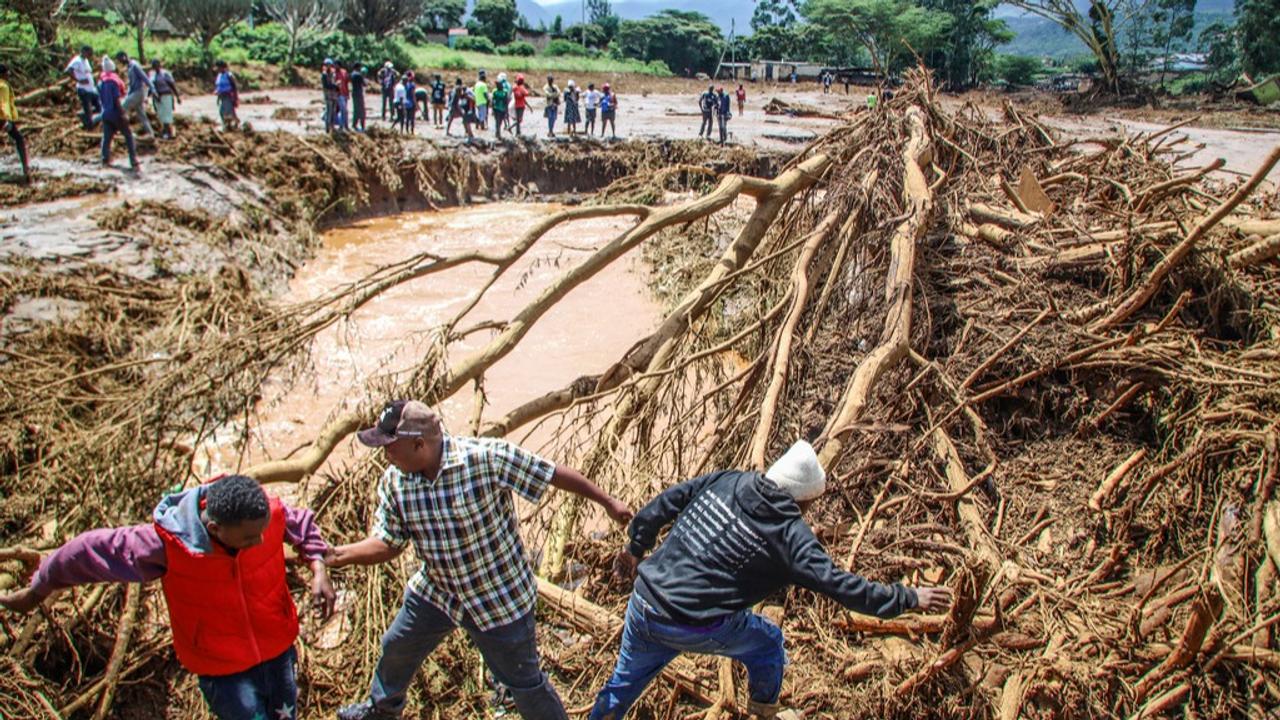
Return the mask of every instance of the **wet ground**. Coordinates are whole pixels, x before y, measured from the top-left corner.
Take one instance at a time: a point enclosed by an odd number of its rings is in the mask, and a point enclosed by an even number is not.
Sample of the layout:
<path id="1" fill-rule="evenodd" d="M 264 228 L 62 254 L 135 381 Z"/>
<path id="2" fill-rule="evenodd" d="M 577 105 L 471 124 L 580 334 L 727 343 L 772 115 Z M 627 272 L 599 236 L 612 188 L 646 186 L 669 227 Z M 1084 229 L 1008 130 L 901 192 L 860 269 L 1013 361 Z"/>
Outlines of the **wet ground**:
<path id="1" fill-rule="evenodd" d="M 475 264 L 418 279 L 388 291 L 316 338 L 312 348 L 313 373 L 293 384 L 277 378 L 257 408 L 247 462 L 282 456 L 315 435 L 330 414 L 354 410 L 364 399 L 368 382 L 412 368 L 431 341 L 431 331 L 462 308 L 491 272 L 491 266 Z M 485 374 L 486 420 L 493 420 L 522 403 L 584 375 L 601 371 L 656 325 L 661 313 L 647 291 L 645 269 L 634 256 L 624 257 L 576 289 L 537 322 L 517 348 Z M 280 303 L 303 301 L 358 279 L 379 266 L 425 251 L 449 255 L 477 249 L 499 252 L 515 242 L 525 230 L 563 206 L 544 203 L 496 203 L 434 212 L 414 212 L 360 222 L 326 232 L 315 257 L 300 268 Z M 495 285 L 462 324 L 511 318 L 558 276 L 632 224 L 627 218 L 603 218 L 566 223 L 547 235 Z M 439 407 L 449 432 L 469 433 L 475 393 L 466 389 Z M 489 341 L 492 332 L 476 333 L 458 346 L 455 362 Z M 221 449 L 208 471 L 236 461 Z M 334 456 L 339 460 L 361 450 L 349 441 Z M 529 440 L 535 447 L 544 433 Z"/>
<path id="2" fill-rule="evenodd" d="M 734 115 L 729 124 L 730 142 L 777 149 L 784 148 L 797 149 L 837 124 L 835 119 L 765 115 L 762 107 L 774 97 L 788 102 L 814 104 L 815 96 L 822 98 L 822 93 L 791 90 L 787 85 L 749 94 L 745 113 L 738 116 L 735 102 Z M 697 103 L 697 93 L 632 95 L 619 85 L 618 136 L 633 139 L 697 139 L 701 118 Z M 318 92 L 304 89 L 274 89 L 245 95 L 239 112 L 241 119 L 259 129 L 281 129 L 292 132 L 313 133 L 323 132 L 323 102 Z M 535 98 L 522 127 L 524 134 L 547 140 L 547 128 L 541 100 Z M 418 136 L 445 143 L 461 143 L 465 134 L 459 121 L 452 128 L 453 138 L 446 137 L 443 131 L 420 119 L 415 130 Z M 214 97 L 210 96 L 187 98 L 182 108 L 188 113 L 213 120 L 217 118 Z M 825 111 L 843 111 L 863 102 L 859 96 L 829 95 L 822 104 Z M 369 115 L 369 126 L 390 126 L 379 118 L 376 99 Z M 555 128 L 560 142 L 570 142 L 559 122 Z M 480 137 L 493 141 L 494 133 L 491 123 L 488 131 L 476 133 Z"/>

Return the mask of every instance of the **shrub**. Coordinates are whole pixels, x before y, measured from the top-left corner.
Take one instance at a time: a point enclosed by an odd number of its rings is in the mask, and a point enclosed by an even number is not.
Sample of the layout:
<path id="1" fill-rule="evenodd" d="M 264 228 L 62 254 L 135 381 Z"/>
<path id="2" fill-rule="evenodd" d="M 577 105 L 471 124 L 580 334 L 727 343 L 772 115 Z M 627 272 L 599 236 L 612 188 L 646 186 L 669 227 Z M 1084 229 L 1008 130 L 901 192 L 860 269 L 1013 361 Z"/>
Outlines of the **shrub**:
<path id="1" fill-rule="evenodd" d="M 1039 58 L 1029 56 L 1009 55 L 1000 55 L 997 61 L 997 72 L 1000 78 L 1011 86 L 1025 86 L 1033 83 L 1036 75 L 1042 68 L 1042 64 Z"/>
<path id="2" fill-rule="evenodd" d="M 536 48 L 530 43 L 523 41 L 517 41 L 497 47 L 498 54 L 507 56 L 530 57 L 536 55 Z"/>
<path id="3" fill-rule="evenodd" d="M 457 38 L 453 48 L 460 51 L 468 51 L 479 52 L 487 54 L 497 54 L 497 48 L 491 39 L 483 36 L 474 36 L 470 35 Z"/>
<path id="4" fill-rule="evenodd" d="M 590 50 L 578 43 L 562 39 L 553 39 L 548 44 L 541 53 L 546 56 L 561 56 L 588 57 L 592 54 Z"/>
<path id="5" fill-rule="evenodd" d="M 305 44 L 298 49 L 297 63 L 309 67 L 319 67 L 326 58 L 345 61 L 350 68 L 353 64 L 364 64 L 370 67 L 380 66 L 386 61 L 390 61 L 398 68 L 412 67 L 412 58 L 396 39 L 376 39 L 370 36 L 355 36 L 342 32 L 337 32 Z"/>
<path id="6" fill-rule="evenodd" d="M 466 60 L 460 55 L 455 54 L 447 57 L 440 63 L 440 68 L 447 70 L 464 70 L 468 68 Z"/>

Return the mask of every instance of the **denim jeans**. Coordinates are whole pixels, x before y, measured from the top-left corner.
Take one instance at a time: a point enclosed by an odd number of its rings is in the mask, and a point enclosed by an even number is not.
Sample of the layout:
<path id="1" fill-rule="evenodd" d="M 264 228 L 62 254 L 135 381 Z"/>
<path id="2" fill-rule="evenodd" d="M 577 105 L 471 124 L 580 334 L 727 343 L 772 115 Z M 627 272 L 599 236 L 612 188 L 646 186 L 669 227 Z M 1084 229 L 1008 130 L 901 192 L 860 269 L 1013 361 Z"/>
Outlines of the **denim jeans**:
<path id="1" fill-rule="evenodd" d="M 96 118 L 101 112 L 101 107 L 100 98 L 97 92 L 85 89 L 78 88 L 76 92 L 81 104 L 82 112 L 81 116 L 83 124 L 86 129 L 93 127 L 96 123 Z"/>
<path id="2" fill-rule="evenodd" d="M 293 720 L 296 716 L 297 689 L 295 676 L 296 650 L 292 647 L 281 655 L 236 674 L 224 676 L 199 676 L 199 686 L 213 714 L 220 720 Z"/>
<path id="3" fill-rule="evenodd" d="M 109 164 L 111 160 L 111 144 L 116 132 L 123 134 L 128 152 L 131 167 L 137 168 L 138 164 L 134 136 L 126 118 L 118 122 L 102 118 L 102 132 L 101 155 L 103 165 Z"/>
<path id="4" fill-rule="evenodd" d="M 336 124 L 341 129 L 345 130 L 349 129 L 348 104 L 349 97 L 344 95 L 338 95 L 336 111 L 337 111 Z"/>
<path id="5" fill-rule="evenodd" d="M 729 657 L 741 661 L 748 670 L 750 699 L 759 703 L 768 704 L 776 703 L 780 695 L 786 658 L 781 630 L 769 620 L 745 610 L 728 616 L 717 624 L 704 628 L 679 625 L 660 619 L 640 597 L 633 593 L 627 609 L 619 657 L 612 676 L 598 695 L 589 720 L 620 720 L 649 684 L 680 651 Z"/>
<path id="6" fill-rule="evenodd" d="M 549 134 L 554 134 L 554 128 L 558 111 L 558 107 L 554 105 L 548 105 L 544 111 L 548 124 Z"/>
<path id="7" fill-rule="evenodd" d="M 481 630 L 468 619 L 462 626 L 479 650 L 493 676 L 511 692 L 517 709 L 524 720 L 567 720 L 567 715 L 560 698 L 541 668 L 536 641 L 534 613 L 532 612 L 510 624 L 489 630 Z M 456 627 L 454 621 L 443 611 L 415 592 L 409 590 L 396 617 L 382 639 L 382 650 L 370 691 L 371 700 L 378 709 L 395 715 L 403 710 L 409 685 L 424 660 Z"/>

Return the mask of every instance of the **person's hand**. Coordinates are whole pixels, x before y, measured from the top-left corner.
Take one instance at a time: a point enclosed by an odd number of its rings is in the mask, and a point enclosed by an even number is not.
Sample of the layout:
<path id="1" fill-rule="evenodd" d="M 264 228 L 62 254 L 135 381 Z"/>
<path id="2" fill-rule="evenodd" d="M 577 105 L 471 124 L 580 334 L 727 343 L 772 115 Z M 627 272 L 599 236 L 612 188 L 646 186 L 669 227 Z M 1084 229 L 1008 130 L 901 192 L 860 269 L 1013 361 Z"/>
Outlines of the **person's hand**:
<path id="1" fill-rule="evenodd" d="M 330 546 L 322 557 L 323 564 L 328 567 L 338 568 L 342 566 L 339 560 L 337 547 L 333 546 Z"/>
<path id="2" fill-rule="evenodd" d="M 614 563 L 614 575 L 617 580 L 623 583 L 629 583 L 634 581 L 640 559 L 631 554 L 632 553 L 625 547 L 617 553 Z"/>
<path id="3" fill-rule="evenodd" d="M 625 503 L 616 499 L 611 499 L 611 501 L 605 508 L 611 519 L 618 524 L 625 528 L 634 517 L 634 511 Z"/>
<path id="4" fill-rule="evenodd" d="M 915 589 L 917 600 L 916 611 L 923 613 L 936 614 L 948 611 L 952 600 L 952 592 L 950 588 L 942 587 L 920 587 Z"/>
<path id="5" fill-rule="evenodd" d="M 44 599 L 29 587 L 12 593 L 0 595 L 0 605 L 12 612 L 23 614 L 29 613 L 41 604 Z"/>
<path id="6" fill-rule="evenodd" d="M 313 574 L 311 591 L 312 605 L 316 615 L 322 620 L 327 619 L 333 614 L 336 601 L 336 594 L 328 577 L 325 565 L 322 561 L 317 561 L 312 564 Z"/>

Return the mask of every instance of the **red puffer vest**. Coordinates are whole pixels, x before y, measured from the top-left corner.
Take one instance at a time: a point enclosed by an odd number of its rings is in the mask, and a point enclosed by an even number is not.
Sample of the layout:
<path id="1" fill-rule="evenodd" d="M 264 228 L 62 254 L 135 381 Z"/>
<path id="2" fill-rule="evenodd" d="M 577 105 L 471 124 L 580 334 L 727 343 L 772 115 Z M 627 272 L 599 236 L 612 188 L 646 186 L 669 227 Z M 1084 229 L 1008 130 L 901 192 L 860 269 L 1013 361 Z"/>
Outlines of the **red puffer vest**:
<path id="1" fill-rule="evenodd" d="M 199 554 L 192 551 L 178 538 L 157 523 L 156 528 L 165 545 L 167 568 L 161 582 L 168 605 L 174 645 L 179 662 L 193 674 L 213 676 L 234 674 L 276 657 L 292 646 L 298 634 L 297 613 L 286 583 L 283 540 L 285 527 L 284 511 L 279 499 L 270 498 L 270 519 L 261 544 L 232 555 L 215 542 L 211 553 Z"/>

